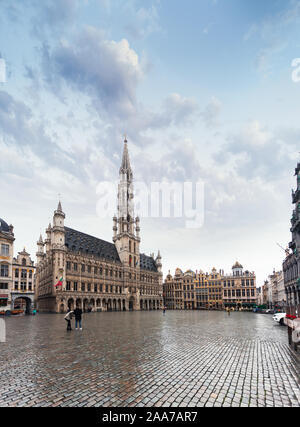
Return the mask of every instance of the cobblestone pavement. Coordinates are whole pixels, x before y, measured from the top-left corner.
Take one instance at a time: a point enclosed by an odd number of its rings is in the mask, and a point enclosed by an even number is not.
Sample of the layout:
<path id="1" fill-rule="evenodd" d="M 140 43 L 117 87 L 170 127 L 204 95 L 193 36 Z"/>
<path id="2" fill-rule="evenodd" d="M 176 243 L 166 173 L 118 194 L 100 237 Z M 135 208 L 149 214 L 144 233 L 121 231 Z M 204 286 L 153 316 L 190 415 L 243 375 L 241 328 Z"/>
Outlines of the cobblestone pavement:
<path id="1" fill-rule="evenodd" d="M 63 315 L 39 314 L 35 316 L 6 318 L 7 343 L 0 343 L 0 406 L 138 406 L 157 407 L 248 406 L 300 406 L 300 357 L 287 345 L 287 329 L 273 323 L 272 316 L 252 313 L 232 313 L 230 317 L 225 312 L 171 311 L 164 314 L 159 311 L 145 312 L 97 313 L 83 314 L 83 330 L 67 332 Z"/>

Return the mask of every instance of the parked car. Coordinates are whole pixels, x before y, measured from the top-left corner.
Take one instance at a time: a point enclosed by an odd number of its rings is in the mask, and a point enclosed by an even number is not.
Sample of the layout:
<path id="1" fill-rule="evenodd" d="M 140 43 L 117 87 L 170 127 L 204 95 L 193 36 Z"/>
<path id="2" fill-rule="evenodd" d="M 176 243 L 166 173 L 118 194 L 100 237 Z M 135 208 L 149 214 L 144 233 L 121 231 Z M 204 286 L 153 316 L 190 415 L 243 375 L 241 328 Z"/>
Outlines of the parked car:
<path id="1" fill-rule="evenodd" d="M 273 320 L 281 325 L 284 325 L 284 318 L 286 317 L 286 313 L 276 313 L 275 315 L 274 313 Z"/>

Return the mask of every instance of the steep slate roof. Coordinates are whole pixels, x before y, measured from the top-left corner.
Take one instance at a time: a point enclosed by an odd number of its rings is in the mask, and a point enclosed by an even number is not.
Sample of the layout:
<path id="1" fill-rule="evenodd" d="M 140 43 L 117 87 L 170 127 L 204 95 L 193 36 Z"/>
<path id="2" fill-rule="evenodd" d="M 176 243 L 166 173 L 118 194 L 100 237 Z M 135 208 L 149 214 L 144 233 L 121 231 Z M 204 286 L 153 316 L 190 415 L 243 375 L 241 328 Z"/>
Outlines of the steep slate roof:
<path id="1" fill-rule="evenodd" d="M 114 244 L 103 240 L 69 228 L 65 226 L 65 244 L 70 252 L 80 252 L 87 255 L 92 255 L 96 257 L 105 258 L 106 260 L 121 263 L 117 250 Z M 140 270 L 147 270 L 157 272 L 157 267 L 153 258 L 144 254 L 140 254 Z"/>
<path id="2" fill-rule="evenodd" d="M 70 252 L 80 252 L 87 255 L 92 255 L 96 257 L 104 258 L 108 261 L 111 261 L 121 263 L 117 250 L 114 244 L 92 236 L 86 234 L 69 228 L 65 226 L 65 244 Z"/>
<path id="3" fill-rule="evenodd" d="M 140 254 L 140 269 L 143 270 L 148 270 L 158 272 L 157 267 L 153 258 L 144 254 Z"/>
<path id="4" fill-rule="evenodd" d="M 7 232 L 9 232 L 9 227 L 7 223 L 2 219 L 0 217 L 0 231 Z"/>

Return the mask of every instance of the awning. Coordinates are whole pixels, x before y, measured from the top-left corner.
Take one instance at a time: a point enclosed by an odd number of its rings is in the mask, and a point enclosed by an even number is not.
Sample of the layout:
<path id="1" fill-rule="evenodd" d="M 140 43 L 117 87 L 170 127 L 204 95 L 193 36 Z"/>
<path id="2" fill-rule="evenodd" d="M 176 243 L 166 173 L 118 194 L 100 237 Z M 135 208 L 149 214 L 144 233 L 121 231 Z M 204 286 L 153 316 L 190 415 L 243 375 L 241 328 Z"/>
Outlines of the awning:
<path id="1" fill-rule="evenodd" d="M 7 294 L 3 294 L 1 295 L 0 293 L 0 299 L 8 299 L 8 295 Z"/>

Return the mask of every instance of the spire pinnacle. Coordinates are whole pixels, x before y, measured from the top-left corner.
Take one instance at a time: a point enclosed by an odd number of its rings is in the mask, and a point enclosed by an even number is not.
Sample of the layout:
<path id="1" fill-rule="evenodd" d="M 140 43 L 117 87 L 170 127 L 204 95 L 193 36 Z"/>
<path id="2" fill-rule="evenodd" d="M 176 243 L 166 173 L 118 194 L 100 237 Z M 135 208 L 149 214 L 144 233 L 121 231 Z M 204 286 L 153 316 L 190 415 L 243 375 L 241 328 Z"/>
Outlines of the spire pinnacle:
<path id="1" fill-rule="evenodd" d="M 126 135 L 124 135 L 124 145 L 123 152 L 122 161 L 120 169 L 120 173 L 129 173 L 131 176 L 132 174 L 132 173 L 129 156 L 127 141 Z"/>

